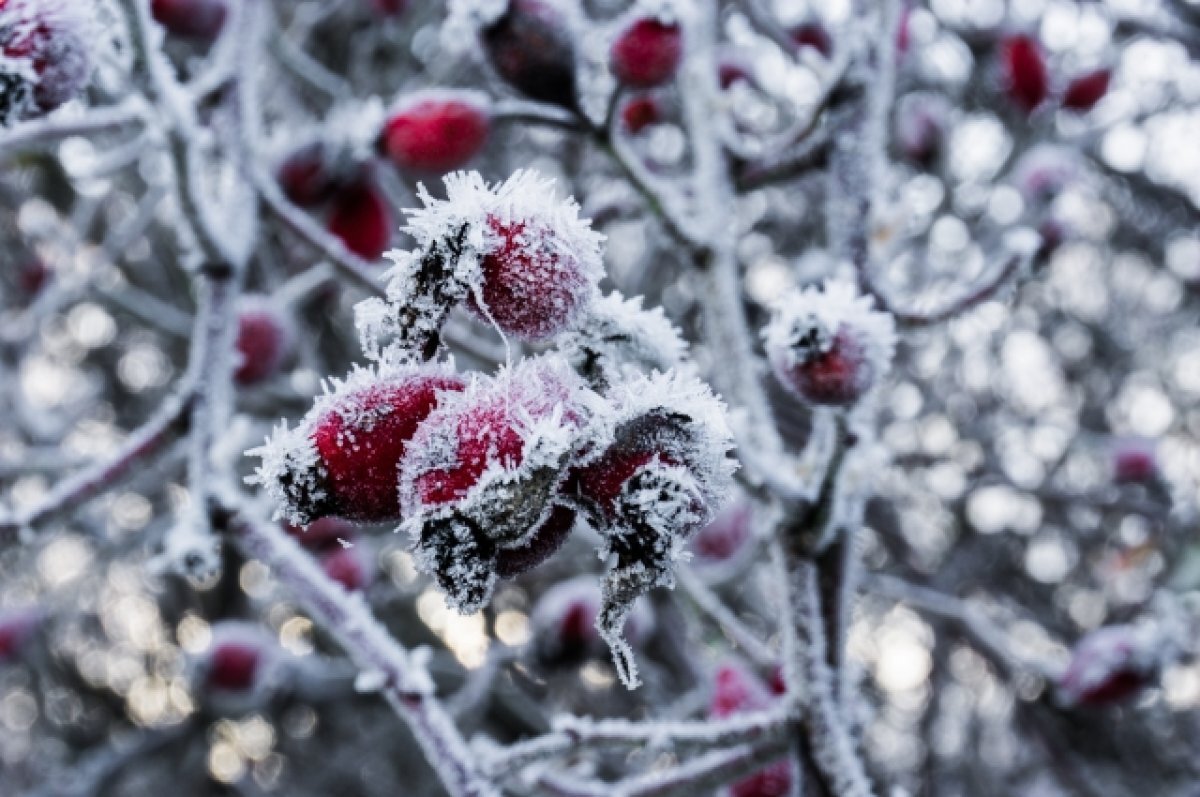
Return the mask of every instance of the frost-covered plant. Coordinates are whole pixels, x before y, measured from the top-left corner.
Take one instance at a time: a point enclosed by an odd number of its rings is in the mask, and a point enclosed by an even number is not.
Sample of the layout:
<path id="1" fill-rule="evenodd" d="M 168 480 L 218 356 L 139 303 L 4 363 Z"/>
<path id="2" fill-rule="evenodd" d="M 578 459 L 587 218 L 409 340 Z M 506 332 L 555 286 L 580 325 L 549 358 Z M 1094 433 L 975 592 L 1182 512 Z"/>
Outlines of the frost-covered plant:
<path id="1" fill-rule="evenodd" d="M 87 83 L 94 67 L 93 49 L 98 30 L 94 20 L 92 4 L 65 0 L 6 0 L 0 7 L 0 129 L 21 120 L 45 114 L 58 108 L 79 93 Z"/>

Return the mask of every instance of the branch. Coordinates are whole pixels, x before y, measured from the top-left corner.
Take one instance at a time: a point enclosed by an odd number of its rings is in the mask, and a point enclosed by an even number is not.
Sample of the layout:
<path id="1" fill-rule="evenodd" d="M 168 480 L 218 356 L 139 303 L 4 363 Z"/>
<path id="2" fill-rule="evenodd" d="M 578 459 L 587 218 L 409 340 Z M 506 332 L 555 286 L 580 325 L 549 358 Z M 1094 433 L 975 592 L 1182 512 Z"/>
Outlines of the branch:
<path id="1" fill-rule="evenodd" d="M 867 290 L 875 299 L 880 308 L 892 314 L 899 325 L 910 328 L 918 328 L 932 326 L 948 321 L 991 299 L 1021 272 L 1023 264 L 1027 262 L 1028 258 L 1018 254 L 1012 254 L 994 274 L 968 290 L 961 296 L 948 302 L 939 308 L 923 312 L 899 310 L 867 278 L 865 283 Z"/>
<path id="2" fill-rule="evenodd" d="M 699 609 L 709 615 L 717 624 L 738 646 L 747 657 L 759 668 L 769 670 L 779 663 L 779 656 L 738 618 L 732 612 L 709 587 L 705 584 L 687 567 L 679 567 L 676 571 L 677 581 Z"/>
<path id="3" fill-rule="evenodd" d="M 44 149 L 68 137 L 90 135 L 118 130 L 146 120 L 146 109 L 140 96 L 114 106 L 90 110 L 83 116 L 72 118 L 62 118 L 55 115 L 45 118 L 23 122 L 0 135 L 0 162 L 26 151 Z"/>

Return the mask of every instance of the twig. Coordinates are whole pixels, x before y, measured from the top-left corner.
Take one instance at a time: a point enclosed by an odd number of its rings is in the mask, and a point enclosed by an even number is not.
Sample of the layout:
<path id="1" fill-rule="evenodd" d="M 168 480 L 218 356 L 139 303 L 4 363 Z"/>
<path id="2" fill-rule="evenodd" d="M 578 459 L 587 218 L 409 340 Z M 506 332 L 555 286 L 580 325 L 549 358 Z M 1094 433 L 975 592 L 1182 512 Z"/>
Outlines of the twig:
<path id="1" fill-rule="evenodd" d="M 697 607 L 710 616 L 756 666 L 765 670 L 776 666 L 779 662 L 778 654 L 773 651 L 739 619 L 732 612 L 709 587 L 704 584 L 688 567 L 679 567 L 676 573 L 677 581 Z"/>

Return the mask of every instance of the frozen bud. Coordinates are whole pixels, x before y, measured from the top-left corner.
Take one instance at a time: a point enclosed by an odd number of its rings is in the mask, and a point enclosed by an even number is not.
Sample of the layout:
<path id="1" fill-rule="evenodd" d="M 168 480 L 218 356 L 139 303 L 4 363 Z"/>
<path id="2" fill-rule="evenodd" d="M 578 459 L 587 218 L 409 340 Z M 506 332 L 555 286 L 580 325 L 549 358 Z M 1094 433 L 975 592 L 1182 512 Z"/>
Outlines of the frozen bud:
<path id="1" fill-rule="evenodd" d="M 227 0 L 151 0 L 152 17 L 172 35 L 207 42 L 214 40 L 219 35 L 229 10 Z"/>
<path id="2" fill-rule="evenodd" d="M 395 224 L 391 208 L 379 187 L 371 179 L 363 177 L 340 189 L 333 198 L 327 227 L 351 252 L 368 261 L 379 259 L 390 242 Z"/>
<path id="3" fill-rule="evenodd" d="M 242 298 L 238 314 L 238 327 L 235 345 L 237 360 L 233 378 L 239 385 L 251 385 L 259 383 L 276 374 L 292 351 L 295 334 L 291 319 L 278 305 L 267 297 L 258 295 L 250 295 Z"/>
<path id="4" fill-rule="evenodd" d="M 269 698 L 275 687 L 280 673 L 280 651 L 273 637 L 259 626 L 239 621 L 225 621 L 213 625 L 211 645 L 197 660 L 193 669 L 202 700 L 219 713 L 239 713 L 253 709 Z"/>
<path id="5" fill-rule="evenodd" d="M 417 541 L 421 568 L 437 575 L 445 560 L 433 548 L 443 536 L 466 550 L 490 570 L 498 571 L 500 554 L 510 552 L 503 570 L 512 575 L 544 559 L 561 545 L 574 522 L 573 512 L 556 510 L 554 500 L 578 431 L 587 419 L 579 398 L 584 388 L 577 375 L 560 358 L 527 359 L 492 378 L 478 377 L 464 390 L 429 415 L 411 441 L 400 469 L 400 496 L 407 527 Z M 471 601 L 451 590 L 452 602 L 465 612 L 472 611 L 490 596 L 490 589 L 470 588 Z"/>
<path id="6" fill-rule="evenodd" d="M 724 718 L 741 713 L 764 710 L 776 700 L 772 693 L 756 675 L 738 661 L 728 661 L 719 667 L 715 675 L 709 714 L 715 718 Z M 729 791 L 730 797 L 786 797 L 792 793 L 792 785 L 797 775 L 791 760 L 784 758 L 743 779 L 731 784 Z"/>
<path id="7" fill-rule="evenodd" d="M 936 164 L 944 148 L 951 112 L 949 104 L 942 95 L 929 93 L 914 93 L 906 96 L 898 105 L 896 119 L 896 139 L 898 147 L 906 159 L 925 168 L 929 168 Z"/>
<path id="8" fill-rule="evenodd" d="M 730 504 L 715 516 L 712 521 L 697 532 L 692 539 L 691 546 L 695 561 L 700 567 L 717 566 L 728 563 L 736 559 L 749 548 L 754 536 L 753 522 L 754 512 L 752 504 L 745 498 Z"/>
<path id="9" fill-rule="evenodd" d="M 670 18 L 643 17 L 635 20 L 620 32 L 613 44 L 610 53 L 610 66 L 614 75 L 623 84 L 638 88 L 649 88 L 663 84 L 671 80 L 677 72 L 683 53 L 683 34 L 678 22 Z"/>
<path id="10" fill-rule="evenodd" d="M 1013 183 L 1028 204 L 1046 204 L 1053 200 L 1068 186 L 1082 176 L 1082 168 L 1078 153 L 1067 147 L 1043 144 L 1032 148 L 1018 159 L 1012 170 Z"/>
<path id="11" fill-rule="evenodd" d="M 462 389 L 464 381 L 440 366 L 356 370 L 344 381 L 335 381 L 333 390 L 320 397 L 300 425 L 293 429 L 281 426 L 265 445 L 247 453 L 263 458 L 254 478 L 280 506 L 280 514 L 291 522 L 303 525 L 327 514 L 362 522 L 392 521 L 401 517 L 397 483 L 400 463 L 410 439 L 443 396 Z"/>
<path id="12" fill-rule="evenodd" d="M 1149 626 L 1115 625 L 1099 629 L 1084 636 L 1076 645 L 1069 664 L 1058 683 L 1059 694 L 1068 705 L 1102 706 L 1124 702 L 1138 695 L 1157 675 L 1160 663 L 1156 650 L 1160 641 Z"/>
<path id="13" fill-rule="evenodd" d="M 490 118 L 486 97 L 472 92 L 426 91 L 407 97 L 391 113 L 385 124 L 381 139 L 382 149 L 398 167 L 412 171 L 441 174 L 461 167 L 479 152 L 487 141 L 490 125 Z"/>
<path id="14" fill-rule="evenodd" d="M 601 635 L 611 646 L 619 678 L 632 689 L 638 682 L 632 654 L 620 631 L 634 601 L 652 587 L 673 585 L 673 562 L 678 558 L 689 535 L 711 519 L 726 497 L 733 465 L 728 456 L 732 441 L 722 405 L 702 382 L 675 372 L 648 376 L 632 374 L 609 390 L 611 435 L 597 443 L 573 471 L 563 492 L 601 534 L 601 555 L 608 563 L 603 604 L 597 626 Z"/>
<path id="15" fill-rule="evenodd" d="M 584 575 L 559 583 L 547 590 L 537 601 L 531 614 L 531 619 L 537 654 L 543 662 L 553 665 L 579 663 L 604 649 L 595 625 L 600 610 L 602 597 L 600 586 L 593 577 Z M 625 626 L 625 636 L 634 647 L 641 646 L 652 632 L 655 624 L 652 610 L 644 598 L 634 604 Z"/>
<path id="16" fill-rule="evenodd" d="M 422 188 L 419 194 L 425 207 L 410 211 L 407 232 L 417 240 L 416 251 L 391 253 L 396 264 L 388 290 L 388 306 L 376 306 L 372 322 L 360 325 L 366 338 L 375 339 L 393 335 L 418 350 L 433 341 L 450 305 L 465 298 L 473 312 L 496 325 L 501 332 L 528 341 L 545 341 L 569 329 L 594 299 L 603 270 L 600 254 L 601 236 L 591 230 L 589 221 L 580 219 L 576 202 L 555 197 L 552 183 L 533 172 L 518 171 L 504 183 L 489 187 L 477 173 L 456 173 L 446 177 L 447 200 L 435 200 Z"/>
<path id="17" fill-rule="evenodd" d="M 621 111 L 621 120 L 626 130 L 630 133 L 636 135 L 646 128 L 661 122 L 663 118 L 663 111 L 661 101 L 650 95 L 641 95 L 630 100 L 623 105 Z"/>
<path id="18" fill-rule="evenodd" d="M 325 517 L 314 520 L 305 527 L 289 523 L 284 524 L 285 531 L 307 549 L 314 551 L 323 551 L 339 547 L 342 541 L 352 542 L 358 533 L 355 525 L 345 519 L 334 517 Z"/>
<path id="19" fill-rule="evenodd" d="M 815 405 L 846 407 L 854 405 L 882 380 L 891 363 L 895 344 L 894 320 L 890 314 L 874 310 L 872 298 L 860 296 L 851 283 L 829 280 L 820 290 L 811 287 L 785 295 L 777 304 L 771 321 L 764 333 L 767 354 L 778 381 L 800 399 Z"/>
<path id="20" fill-rule="evenodd" d="M 568 20 L 557 7 L 541 0 L 509 0 L 504 11 L 481 30 L 481 38 L 489 60 L 499 76 L 519 91 L 533 99 L 555 104 L 570 109 L 577 108 L 575 41 Z"/>
<path id="21" fill-rule="evenodd" d="M 408 0 L 369 0 L 369 5 L 372 11 L 379 16 L 388 17 L 396 17 L 402 14 L 408 7 Z"/>
<path id="22" fill-rule="evenodd" d="M 320 557 L 320 566 L 327 576 L 350 592 L 362 591 L 368 587 L 374 578 L 374 565 L 367 544 L 362 542 L 346 547 L 339 546 Z"/>
<path id="23" fill-rule="evenodd" d="M 96 37 L 92 4 L 70 0 L 8 0 L 0 3 L 0 127 L 46 114 L 56 109 L 81 92 L 89 81 L 93 66 L 92 43 Z"/>
<path id="24" fill-rule="evenodd" d="M 808 20 L 792 26 L 788 32 L 789 37 L 799 52 L 809 47 L 814 50 L 824 58 L 829 59 L 833 52 L 833 40 L 824 24 L 815 20 Z"/>
<path id="25" fill-rule="evenodd" d="M 328 200 L 336 190 L 339 181 L 329 148 L 322 141 L 313 141 L 294 150 L 283 159 L 277 168 L 277 181 L 288 199 L 299 206 L 309 208 Z"/>
<path id="26" fill-rule="evenodd" d="M 0 665 L 17 661 L 21 656 L 42 625 L 45 615 L 39 610 L 32 607 L 26 607 L 0 611 Z"/>
<path id="27" fill-rule="evenodd" d="M 1001 44 L 1001 63 L 1003 88 L 1014 104 L 1027 113 L 1032 112 L 1047 99 L 1049 92 L 1049 76 L 1041 46 L 1034 36 L 1023 34 L 1008 36 Z"/>
<path id="28" fill-rule="evenodd" d="M 1070 81 L 1062 97 L 1062 108 L 1082 113 L 1089 111 L 1107 94 L 1111 78 L 1111 71 L 1105 68 L 1101 68 L 1076 77 Z"/>
<path id="29" fill-rule="evenodd" d="M 1118 441 L 1114 444 L 1111 455 L 1113 480 L 1120 484 L 1144 484 L 1154 481 L 1159 474 L 1156 446 L 1153 441 L 1139 438 L 1131 438 Z"/>

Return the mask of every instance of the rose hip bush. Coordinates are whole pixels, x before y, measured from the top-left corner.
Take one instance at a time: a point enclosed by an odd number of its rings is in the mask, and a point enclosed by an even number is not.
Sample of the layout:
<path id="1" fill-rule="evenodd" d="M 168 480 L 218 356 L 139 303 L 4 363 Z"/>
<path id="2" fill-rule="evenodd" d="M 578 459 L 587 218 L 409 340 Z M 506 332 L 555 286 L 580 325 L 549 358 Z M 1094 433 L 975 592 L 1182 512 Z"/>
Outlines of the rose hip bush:
<path id="1" fill-rule="evenodd" d="M 1200 352 L 1194 98 L 1200 15 L 1186 3 L 782 3 L 763 0 L 0 0 L 0 795 L 268 794 L 829 797 L 935 794 L 1197 797 L 1200 603 Z"/>

